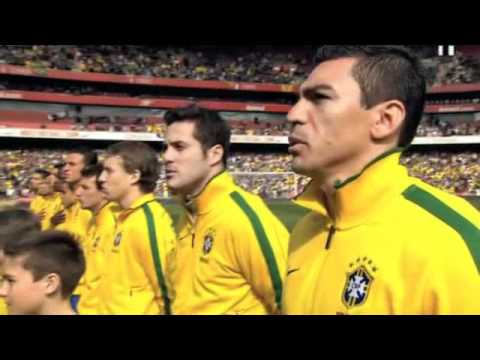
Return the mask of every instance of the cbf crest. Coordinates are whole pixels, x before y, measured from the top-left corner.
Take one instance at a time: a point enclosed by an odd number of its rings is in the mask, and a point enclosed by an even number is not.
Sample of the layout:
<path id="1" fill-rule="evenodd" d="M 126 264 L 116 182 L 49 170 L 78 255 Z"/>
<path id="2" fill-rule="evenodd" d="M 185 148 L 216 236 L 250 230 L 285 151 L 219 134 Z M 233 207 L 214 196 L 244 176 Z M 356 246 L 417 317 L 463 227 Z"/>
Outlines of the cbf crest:
<path id="1" fill-rule="evenodd" d="M 366 257 L 362 258 L 358 258 L 353 262 L 349 264 L 350 272 L 347 272 L 346 281 L 342 295 L 342 301 L 348 309 L 349 308 L 362 305 L 367 301 L 374 279 L 373 275 L 378 269 L 371 260 Z"/>
<path id="2" fill-rule="evenodd" d="M 215 234 L 215 230 L 211 229 L 208 229 L 207 233 L 204 238 L 202 250 L 203 250 L 203 254 L 206 255 L 210 253 L 212 249 L 214 244 Z"/>

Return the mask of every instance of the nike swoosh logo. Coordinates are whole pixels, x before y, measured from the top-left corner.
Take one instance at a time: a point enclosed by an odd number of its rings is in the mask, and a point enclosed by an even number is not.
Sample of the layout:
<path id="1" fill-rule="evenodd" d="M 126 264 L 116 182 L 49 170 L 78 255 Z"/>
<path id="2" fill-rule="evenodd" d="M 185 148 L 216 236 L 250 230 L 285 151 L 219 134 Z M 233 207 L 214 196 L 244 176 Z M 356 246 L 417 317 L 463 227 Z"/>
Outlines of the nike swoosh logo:
<path id="1" fill-rule="evenodd" d="M 291 269 L 287 271 L 287 276 L 301 269 L 299 268 L 293 268 L 295 269 Z"/>

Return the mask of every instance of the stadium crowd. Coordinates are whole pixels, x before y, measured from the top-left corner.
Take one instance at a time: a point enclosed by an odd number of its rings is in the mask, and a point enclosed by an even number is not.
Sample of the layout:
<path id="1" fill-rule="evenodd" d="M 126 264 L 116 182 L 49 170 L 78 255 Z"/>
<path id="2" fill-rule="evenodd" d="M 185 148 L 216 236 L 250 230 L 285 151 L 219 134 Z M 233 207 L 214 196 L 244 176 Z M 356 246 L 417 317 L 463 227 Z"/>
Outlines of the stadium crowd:
<path id="1" fill-rule="evenodd" d="M 224 48 L 212 47 L 161 47 L 122 45 L 1 45 L 0 50 L 0 63 L 24 66 L 35 69 L 52 69 L 132 75 L 139 75 L 169 78 L 208 80 L 217 80 L 266 83 L 297 83 L 302 81 L 308 73 L 315 47 L 311 46 L 288 48 L 258 46 L 253 48 L 237 47 Z M 454 57 L 439 57 L 431 50 L 423 52 L 424 62 L 431 85 L 480 82 L 480 65 L 478 61 L 457 51 Z M 78 88 L 70 90 L 85 93 L 94 89 L 87 86 L 82 89 Z"/>
<path id="2" fill-rule="evenodd" d="M 427 152 L 414 152 L 406 154 L 401 159 L 401 163 L 405 165 L 409 170 L 410 174 L 421 179 L 430 184 L 453 193 L 461 195 L 480 195 L 480 161 L 478 152 L 458 152 L 431 151 Z"/>
<path id="3" fill-rule="evenodd" d="M 261 49 L 256 50 L 240 48 L 221 51 L 217 48 L 186 48 L 106 45 L 85 46 L 67 45 L 36 45 L 32 46 L 2 45 L 0 49 L 0 59 L 7 64 L 25 66 L 38 69 L 52 69 L 132 75 L 139 75 L 172 78 L 204 80 L 218 80 L 252 82 L 285 83 L 299 82 L 306 76 L 309 56 L 313 51 L 305 47 L 304 51 L 299 53 L 298 49 L 288 51 Z"/>
<path id="4" fill-rule="evenodd" d="M 461 136 L 480 135 L 480 120 L 473 119 L 471 120 L 445 120 L 435 116 L 427 116 L 429 117 L 424 117 L 417 130 L 416 136 L 421 137 L 430 137 Z"/>

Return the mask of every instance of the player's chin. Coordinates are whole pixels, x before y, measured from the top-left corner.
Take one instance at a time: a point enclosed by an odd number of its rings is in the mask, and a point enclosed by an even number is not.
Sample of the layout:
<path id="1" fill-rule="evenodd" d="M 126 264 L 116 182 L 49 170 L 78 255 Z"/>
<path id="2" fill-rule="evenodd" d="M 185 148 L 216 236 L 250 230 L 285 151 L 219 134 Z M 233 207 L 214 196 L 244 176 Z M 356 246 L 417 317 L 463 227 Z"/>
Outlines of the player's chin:
<path id="1" fill-rule="evenodd" d="M 174 175 L 167 175 L 166 180 L 167 185 L 169 188 L 173 190 L 177 190 L 179 185 L 178 181 Z"/>
<path id="2" fill-rule="evenodd" d="M 108 195 L 105 197 L 107 201 L 109 201 L 116 202 L 120 200 L 120 197 L 116 196 L 112 195 L 114 194 L 109 194 L 111 195 Z"/>
<path id="3" fill-rule="evenodd" d="M 295 173 L 303 175 L 307 175 L 308 171 L 308 169 L 300 158 L 296 157 L 294 157 L 292 163 L 292 169 Z"/>
<path id="4" fill-rule="evenodd" d="M 104 195 L 106 200 L 110 201 L 114 201 L 112 194 L 106 189 L 104 188 L 103 187 L 102 192 Z"/>

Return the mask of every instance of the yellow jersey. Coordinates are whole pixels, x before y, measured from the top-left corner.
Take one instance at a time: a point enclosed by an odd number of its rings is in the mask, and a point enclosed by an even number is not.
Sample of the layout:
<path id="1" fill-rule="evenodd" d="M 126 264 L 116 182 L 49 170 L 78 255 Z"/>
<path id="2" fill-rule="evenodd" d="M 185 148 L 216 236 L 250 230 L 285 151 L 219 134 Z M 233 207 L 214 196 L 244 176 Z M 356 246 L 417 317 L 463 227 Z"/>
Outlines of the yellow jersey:
<path id="1" fill-rule="evenodd" d="M 67 231 L 73 235 L 81 245 L 85 253 L 86 247 L 86 236 L 88 229 L 91 224 L 92 212 L 86 209 L 82 209 L 81 205 L 79 201 L 76 201 L 73 205 L 66 209 L 63 209 L 65 213 L 65 221 L 55 227 L 55 230 Z"/>
<path id="2" fill-rule="evenodd" d="M 87 265 L 85 273 L 81 282 L 75 293 L 81 296 L 78 307 L 80 314 L 97 314 L 100 300 L 96 290 L 100 281 L 108 265 L 106 258 L 108 247 L 113 241 L 116 228 L 116 218 L 120 210 L 116 203 L 110 202 L 102 207 L 96 215 L 92 219 L 92 225 L 89 229 L 86 240 L 85 252 Z"/>
<path id="3" fill-rule="evenodd" d="M 284 291 L 284 313 L 289 314 L 480 314 L 480 213 L 465 200 L 435 188 L 408 175 L 406 168 L 399 164 L 400 150 L 394 149 L 368 164 L 361 173 L 342 182 L 337 182 L 332 209 L 333 215 L 329 215 L 323 203 L 320 187 L 313 181 L 298 199 L 297 203 L 312 210 L 294 228 L 290 241 L 288 274 Z"/>
<path id="4" fill-rule="evenodd" d="M 59 193 L 53 193 L 52 195 L 44 196 L 36 195 L 30 204 L 30 209 L 34 214 L 39 215 L 44 211 L 44 216 L 41 220 L 41 228 L 43 231 L 48 230 L 53 228 L 53 227 L 50 221 L 53 216 L 58 212 L 63 209 L 61 197 Z"/>
<path id="5" fill-rule="evenodd" d="M 0 298 L 0 315 L 8 315 L 8 309 L 4 298 Z"/>
<path id="6" fill-rule="evenodd" d="M 100 301 L 96 314 L 137 314 L 141 315 L 160 314 L 171 314 L 170 286 L 165 275 L 169 255 L 175 246 L 175 234 L 170 216 L 156 199 L 153 193 L 148 193 L 133 202 L 130 208 L 122 210 L 117 217 L 117 227 L 113 238 L 106 245 L 106 259 L 108 263 L 96 290 Z"/>
<path id="7" fill-rule="evenodd" d="M 185 209 L 179 222 L 177 247 L 170 263 L 169 275 L 175 291 L 174 295 L 173 310 L 174 314 L 268 314 L 277 313 L 281 306 L 282 288 L 286 270 L 289 233 L 285 227 L 269 209 L 261 198 L 238 187 L 229 173 L 224 171 L 212 179 L 201 193 L 187 205 L 196 216 L 194 222 Z"/>

